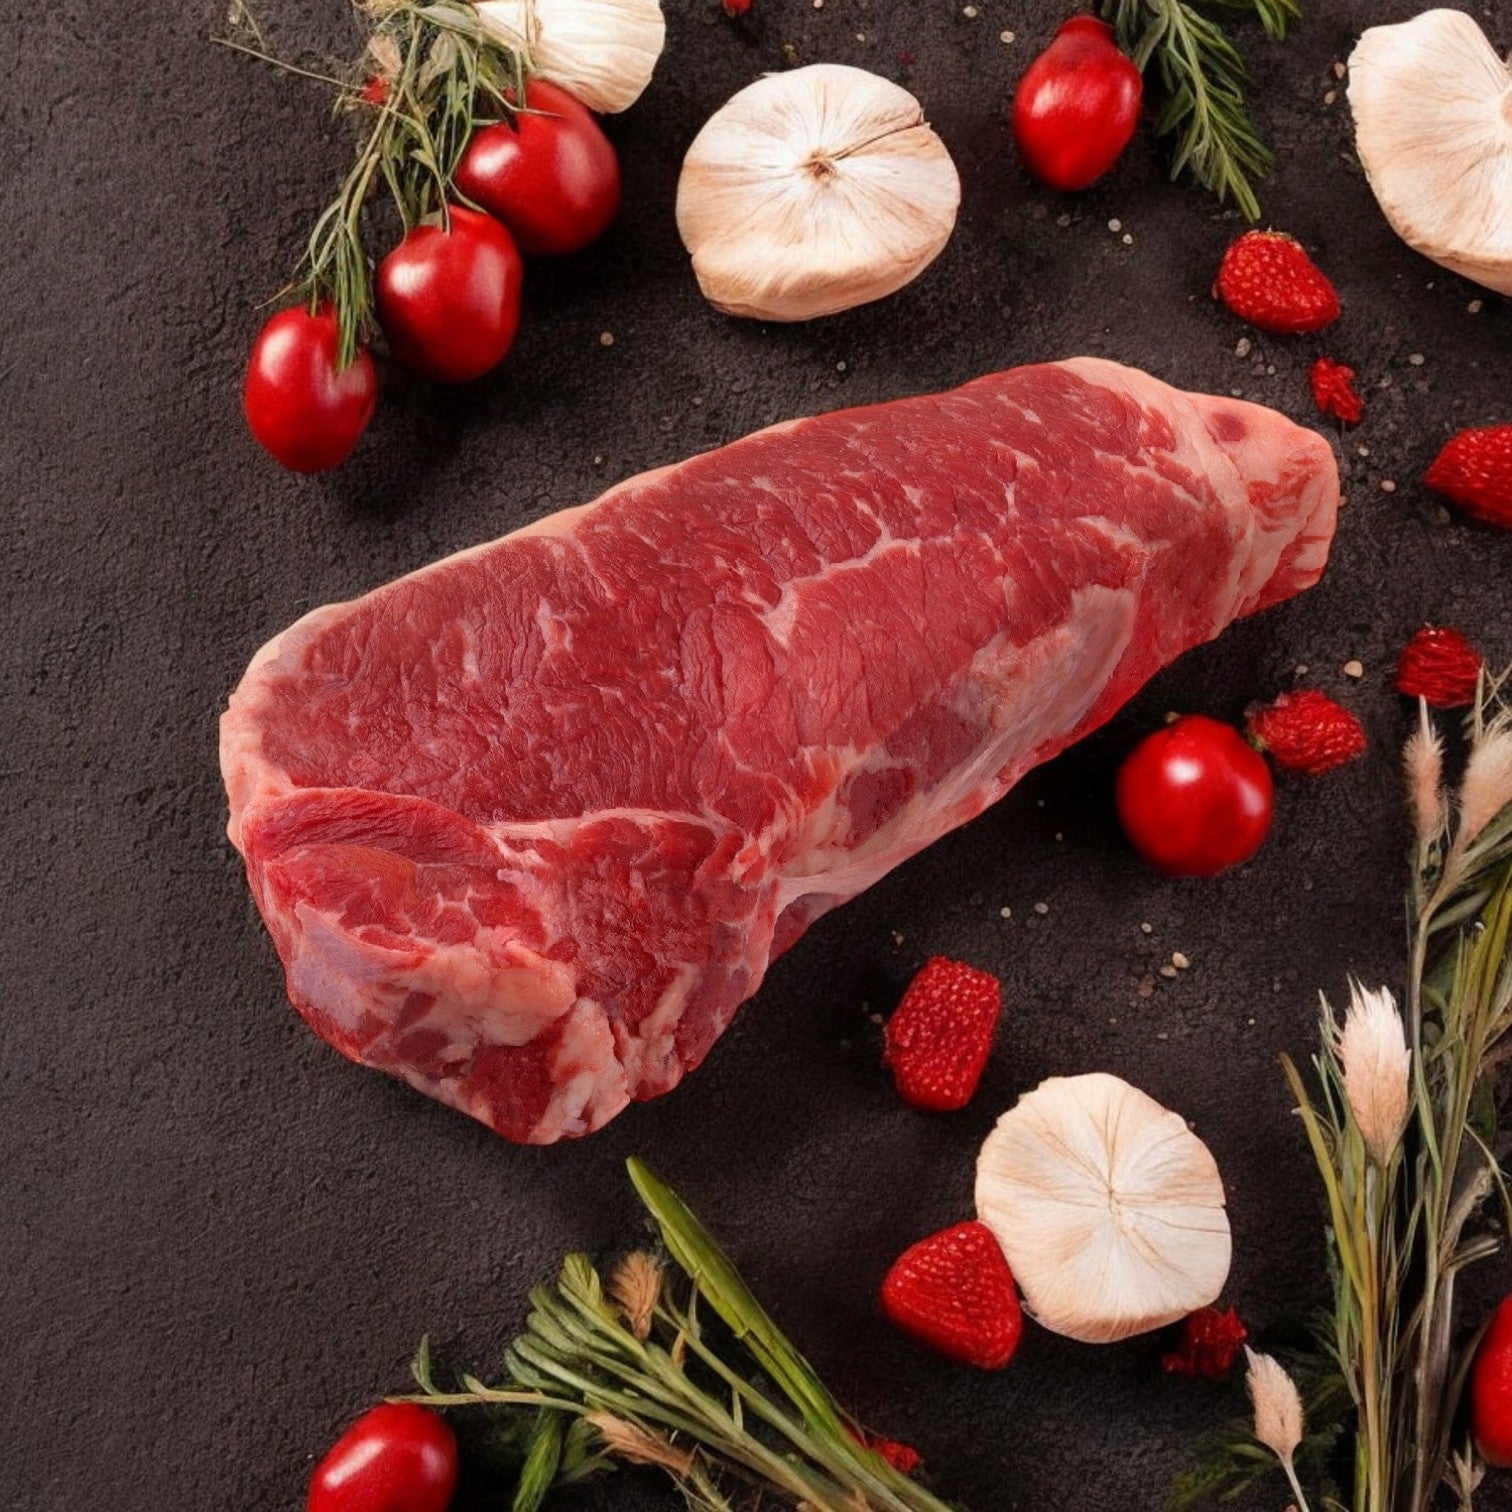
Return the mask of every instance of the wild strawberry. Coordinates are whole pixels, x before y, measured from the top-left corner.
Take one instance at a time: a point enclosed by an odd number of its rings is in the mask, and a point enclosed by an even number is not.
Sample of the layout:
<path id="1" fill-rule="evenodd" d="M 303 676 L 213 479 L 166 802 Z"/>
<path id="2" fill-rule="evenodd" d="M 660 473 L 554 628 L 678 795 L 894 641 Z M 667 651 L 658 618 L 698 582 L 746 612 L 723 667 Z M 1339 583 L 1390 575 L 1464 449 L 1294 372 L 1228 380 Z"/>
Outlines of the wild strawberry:
<path id="1" fill-rule="evenodd" d="M 1278 232 L 1251 230 L 1238 237 L 1225 252 L 1213 291 L 1234 314 L 1262 329 L 1286 335 L 1319 330 L 1333 322 L 1342 312 L 1335 287 L 1294 238 Z"/>
<path id="2" fill-rule="evenodd" d="M 915 976 L 886 1027 L 884 1063 L 892 1068 L 898 1092 L 908 1104 L 925 1111 L 944 1112 L 963 1108 L 975 1093 L 989 1055 L 1001 1006 L 1001 987 L 995 976 L 944 957 L 933 957 Z"/>
<path id="3" fill-rule="evenodd" d="M 1443 494 L 1478 520 L 1504 528 L 1512 528 L 1512 423 L 1461 431 L 1450 439 L 1431 466 L 1425 480 L 1429 487 Z"/>
<path id="4" fill-rule="evenodd" d="M 1251 739 L 1283 769 L 1317 776 L 1346 764 L 1365 752 L 1368 743 L 1363 727 L 1355 715 L 1322 692 L 1309 689 L 1279 695 L 1271 704 L 1253 706 L 1247 711 L 1246 727 Z"/>
<path id="5" fill-rule="evenodd" d="M 1474 701 L 1483 663 L 1481 655 L 1463 633 L 1455 629 L 1425 626 L 1416 632 L 1402 651 L 1397 668 L 1396 687 L 1404 696 L 1424 698 L 1433 707 L 1451 709 L 1467 705 Z"/>
<path id="6" fill-rule="evenodd" d="M 1216 1382 L 1224 1380 L 1229 1376 L 1240 1349 L 1249 1335 L 1233 1306 L 1224 1312 L 1212 1307 L 1204 1307 L 1191 1314 L 1184 1320 L 1180 1342 L 1176 1350 L 1162 1356 L 1162 1367 L 1168 1372 Z"/>
<path id="7" fill-rule="evenodd" d="M 728 16 L 738 18 L 748 13 L 751 7 L 752 0 L 722 0 L 723 9 Z"/>
<path id="8" fill-rule="evenodd" d="M 989 1370 L 1002 1369 L 1013 1356 L 1022 1333 L 1022 1316 L 1014 1280 L 999 1243 L 989 1228 L 978 1221 L 952 1226 L 910 1247 L 894 1264 L 881 1285 L 881 1302 L 885 1315 L 904 1332 L 948 1357 Z"/>
<path id="9" fill-rule="evenodd" d="M 895 1470 L 904 1475 L 910 1475 L 922 1466 L 923 1458 L 915 1448 L 908 1444 L 847 1426 L 847 1432 L 854 1441 L 870 1449 Z"/>
<path id="10" fill-rule="evenodd" d="M 376 108 L 384 106 L 388 100 L 391 90 L 389 81 L 382 76 L 374 75 L 366 79 L 358 91 L 358 96 L 361 101 Z"/>
<path id="11" fill-rule="evenodd" d="M 1319 357 L 1310 369 L 1310 383 L 1315 402 L 1322 413 L 1346 424 L 1357 424 L 1364 418 L 1365 403 L 1354 387 L 1355 369 L 1326 357 Z"/>

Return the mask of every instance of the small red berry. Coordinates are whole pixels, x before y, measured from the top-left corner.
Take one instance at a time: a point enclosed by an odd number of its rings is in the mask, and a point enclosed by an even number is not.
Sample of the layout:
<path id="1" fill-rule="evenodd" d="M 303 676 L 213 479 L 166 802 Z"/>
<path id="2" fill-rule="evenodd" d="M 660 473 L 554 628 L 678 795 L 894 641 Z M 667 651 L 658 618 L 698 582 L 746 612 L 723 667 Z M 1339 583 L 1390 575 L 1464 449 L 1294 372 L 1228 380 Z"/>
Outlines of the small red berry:
<path id="1" fill-rule="evenodd" d="M 1397 668 L 1396 687 L 1404 696 L 1424 698 L 1433 707 L 1448 709 L 1466 706 L 1475 700 L 1483 664 L 1480 653 L 1462 632 L 1452 628 L 1424 626 L 1415 633 L 1402 651 Z"/>
<path id="2" fill-rule="evenodd" d="M 1274 231 L 1247 231 L 1225 250 L 1213 291 L 1234 314 L 1263 330 L 1284 334 L 1318 331 L 1336 320 L 1342 311 L 1335 287 L 1295 238 Z"/>
<path id="3" fill-rule="evenodd" d="M 387 103 L 390 93 L 390 85 L 387 79 L 376 75 L 368 78 L 360 87 L 359 98 L 365 103 L 374 107 L 381 107 Z"/>
<path id="4" fill-rule="evenodd" d="M 1271 704 L 1252 707 L 1247 714 L 1247 730 L 1253 740 L 1284 770 L 1317 776 L 1347 764 L 1366 751 L 1368 743 L 1362 724 L 1354 714 L 1318 690 L 1306 689 L 1279 695 Z"/>
<path id="5" fill-rule="evenodd" d="M 1512 528 L 1512 423 L 1477 429 L 1463 430 L 1450 439 L 1431 466 L 1425 480 L 1429 487 L 1446 496 L 1477 520 L 1503 528 Z"/>
<path id="6" fill-rule="evenodd" d="M 741 17 L 747 14 L 751 8 L 752 0 L 722 0 L 722 7 L 726 14 L 733 18 Z"/>
<path id="7" fill-rule="evenodd" d="M 862 1430 L 858 1430 L 847 1426 L 847 1432 L 854 1441 L 871 1450 L 895 1470 L 904 1475 L 909 1475 L 923 1466 L 923 1458 L 913 1446 Z"/>
<path id="8" fill-rule="evenodd" d="M 1365 403 L 1353 385 L 1357 374 L 1353 368 L 1326 357 L 1319 357 L 1310 369 L 1310 382 L 1315 402 L 1322 413 L 1346 424 L 1358 424 L 1365 415 Z"/>
<path id="9" fill-rule="evenodd" d="M 1022 1315 L 1013 1277 L 998 1241 L 986 1224 L 973 1221 L 952 1226 L 912 1246 L 896 1261 L 881 1285 L 881 1302 L 885 1314 L 896 1326 L 926 1345 L 958 1361 L 991 1370 L 1002 1369 L 1014 1355 L 1022 1333 Z"/>
<path id="10" fill-rule="evenodd" d="M 898 1093 L 913 1107 L 932 1112 L 955 1111 L 965 1106 L 974 1094 L 988 1059 L 1001 1007 L 1001 986 L 995 977 L 968 965 L 934 956 L 915 976 L 886 1026 L 884 1063 L 892 1068 Z"/>
<path id="11" fill-rule="evenodd" d="M 1164 1371 L 1215 1382 L 1227 1379 L 1248 1334 L 1234 1307 L 1221 1311 L 1214 1307 L 1204 1307 L 1189 1315 L 1183 1322 L 1181 1338 L 1176 1350 L 1161 1357 Z"/>

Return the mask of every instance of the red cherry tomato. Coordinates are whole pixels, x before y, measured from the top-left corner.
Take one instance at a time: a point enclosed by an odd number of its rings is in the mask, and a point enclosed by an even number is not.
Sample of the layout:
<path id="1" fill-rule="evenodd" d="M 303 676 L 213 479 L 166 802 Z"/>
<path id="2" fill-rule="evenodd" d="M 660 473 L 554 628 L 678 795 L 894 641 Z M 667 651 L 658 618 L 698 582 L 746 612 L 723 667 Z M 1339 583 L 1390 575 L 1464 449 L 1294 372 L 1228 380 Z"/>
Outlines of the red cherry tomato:
<path id="1" fill-rule="evenodd" d="M 510 120 L 483 126 L 472 135 L 455 172 L 455 182 L 462 193 L 503 222 L 527 255 L 562 254 L 582 249 L 603 233 L 619 209 L 621 186 L 617 153 L 590 111 L 568 92 L 543 80 L 532 80 L 526 90 L 527 109 Z"/>
<path id="2" fill-rule="evenodd" d="M 1117 809 L 1126 832 L 1139 853 L 1155 867 L 1170 876 L 1211 876 L 1250 858 L 1266 838 L 1272 819 L 1273 783 L 1266 763 L 1234 727 L 1204 716 L 1187 716 L 1144 739 L 1121 765 L 1116 784 Z"/>
<path id="3" fill-rule="evenodd" d="M 1504 1468 L 1512 1466 L 1512 1295 L 1499 1305 L 1481 1342 L 1473 1365 L 1471 1381 L 1471 1416 L 1473 1435 L 1481 1454 L 1490 1465 Z"/>
<path id="4" fill-rule="evenodd" d="M 445 1512 L 455 1492 L 458 1472 L 457 1444 L 451 1428 L 438 1413 L 414 1404 L 381 1404 L 360 1416 L 322 1459 L 311 1478 L 305 1512 Z"/>
<path id="5" fill-rule="evenodd" d="M 458 382 L 476 378 L 496 366 L 508 352 L 518 329 L 523 265 L 510 233 L 493 216 L 451 205 L 449 230 L 438 224 L 415 226 L 381 262 L 376 275 L 376 300 L 380 320 L 396 360 L 435 380 Z"/>
<path id="6" fill-rule="evenodd" d="M 1064 23 L 1047 49 L 1034 60 L 1018 85 L 1012 108 L 1012 125 L 1020 154 L 1031 173 L 1051 187 L 1065 191 L 1084 189 L 1108 171 L 1126 148 L 1136 128 L 1142 100 L 1142 77 L 1135 63 L 1115 45 L 1112 27 L 1095 17 L 1081 14 Z"/>
<path id="7" fill-rule="evenodd" d="M 367 348 L 359 347 L 352 363 L 338 369 L 339 332 L 335 314 L 328 304 L 313 313 L 303 306 L 278 312 L 265 324 L 254 342 L 243 386 L 243 410 L 254 438 L 284 467 L 308 474 L 334 468 L 349 456 L 372 418 L 378 395 L 377 371 Z"/>

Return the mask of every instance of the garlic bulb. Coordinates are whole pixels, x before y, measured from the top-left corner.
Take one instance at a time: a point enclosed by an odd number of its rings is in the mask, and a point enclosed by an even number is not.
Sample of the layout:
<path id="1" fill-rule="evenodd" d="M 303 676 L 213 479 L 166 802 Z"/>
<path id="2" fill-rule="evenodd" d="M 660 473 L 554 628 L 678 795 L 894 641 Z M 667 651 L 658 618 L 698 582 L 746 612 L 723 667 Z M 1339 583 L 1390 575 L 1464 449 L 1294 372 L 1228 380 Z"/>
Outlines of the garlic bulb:
<path id="1" fill-rule="evenodd" d="M 995 1232 L 1032 1313 L 1047 1329 L 1084 1342 L 1111 1342 L 1166 1325 L 1217 1299 L 1229 1272 L 1231 1241 L 1219 1171 L 1210 1152 L 1180 1117 L 1116 1076 L 1099 1073 L 1045 1081 L 1003 1116 L 982 1147 L 977 1168 L 976 1198 L 979 1217 Z"/>
<path id="2" fill-rule="evenodd" d="M 796 321 L 837 312 L 890 294 L 914 278 L 939 254 L 953 230 L 960 197 L 958 174 L 944 145 L 925 121 L 919 102 L 896 84 L 851 66 L 816 64 L 761 79 L 735 95 L 707 122 L 687 153 L 679 184 L 676 210 L 678 227 L 704 294 L 717 308 L 731 314 L 778 321 Z"/>
<path id="3" fill-rule="evenodd" d="M 484 26 L 512 46 L 523 50 L 535 72 L 568 90 L 592 110 L 612 114 L 632 105 L 649 82 L 665 42 L 665 21 L 659 0 L 475 0 L 475 7 Z"/>
<path id="4" fill-rule="evenodd" d="M 1351 55 L 1348 95 L 1355 119 L 1357 150 L 1379 204 L 1394 229 L 1411 247 L 1451 270 L 1501 293 L 1512 293 L 1512 75 L 1474 20 L 1459 10 L 1436 9 L 1403 23 L 1367 29 Z"/>

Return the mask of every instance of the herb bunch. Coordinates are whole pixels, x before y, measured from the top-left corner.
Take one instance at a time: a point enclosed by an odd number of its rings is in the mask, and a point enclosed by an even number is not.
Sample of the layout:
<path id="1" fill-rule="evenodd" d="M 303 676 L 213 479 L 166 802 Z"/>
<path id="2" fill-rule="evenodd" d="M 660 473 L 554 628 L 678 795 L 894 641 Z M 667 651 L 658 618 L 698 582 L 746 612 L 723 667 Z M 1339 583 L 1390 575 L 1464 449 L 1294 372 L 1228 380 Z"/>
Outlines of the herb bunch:
<path id="1" fill-rule="evenodd" d="M 1232 202 L 1251 223 L 1259 220 L 1261 211 L 1251 180 L 1268 172 L 1273 157 L 1256 132 L 1244 96 L 1249 76 L 1243 58 L 1221 25 L 1207 11 L 1256 17 L 1270 37 L 1283 41 L 1291 24 L 1301 18 L 1301 0 L 1103 0 L 1102 13 L 1113 24 L 1120 46 L 1130 54 L 1148 81 L 1153 75 L 1160 97 L 1156 127 L 1157 135 L 1171 138 L 1171 177 L 1187 172 L 1222 201 Z"/>
<path id="2" fill-rule="evenodd" d="M 1512 1212 L 1499 1160 L 1506 1146 L 1498 1115 L 1496 1073 L 1512 1042 L 1512 713 L 1484 677 L 1466 728 L 1468 755 L 1454 803 L 1444 783 L 1444 744 L 1424 705 L 1404 756 L 1414 831 L 1409 898 L 1409 968 L 1402 1010 L 1389 993 L 1354 986 L 1343 1020 L 1325 1000 L 1310 1079 L 1288 1059 L 1283 1064 L 1326 1196 L 1333 1307 L 1319 1330 L 1321 1351 L 1297 1371 L 1325 1405 L 1308 1438 L 1278 1446 L 1255 1430 L 1290 1474 L 1306 1451 L 1327 1450 L 1341 1422 L 1348 1449 L 1349 1500 L 1318 1502 L 1359 1512 L 1428 1512 L 1446 1486 L 1467 1509 L 1481 1472 L 1472 1442 L 1458 1427 L 1459 1411 L 1479 1334 L 1466 1335 L 1455 1307 L 1457 1281 L 1467 1268 L 1499 1250 Z M 1276 1462 L 1251 1442 L 1214 1445 L 1214 1457 L 1177 1490 L 1224 1494 L 1236 1491 Z"/>
<path id="3" fill-rule="evenodd" d="M 345 79 L 310 73 L 267 54 L 248 12 L 239 10 L 242 35 L 221 40 L 225 45 L 292 72 L 328 83 L 340 91 L 337 109 L 364 118 L 353 165 L 336 195 L 316 221 L 291 286 L 312 311 L 327 301 L 334 307 L 340 331 L 340 365 L 350 364 L 373 319 L 372 260 L 366 249 L 364 223 L 374 191 L 385 186 L 406 231 L 435 213 L 445 219 L 448 202 L 458 198 L 453 176 L 471 134 L 484 120 L 505 117 L 524 99 L 525 55 L 483 26 L 473 5 L 463 0 L 353 0 L 367 39 L 358 63 Z"/>
<path id="4" fill-rule="evenodd" d="M 668 1260 L 635 1252 L 604 1278 L 585 1255 L 568 1256 L 556 1281 L 533 1291 L 527 1327 L 505 1353 L 503 1382 L 494 1386 L 465 1374 L 454 1392 L 437 1386 L 429 1349 L 423 1342 L 413 1368 L 421 1393 L 407 1399 L 440 1409 L 476 1409 L 505 1415 L 498 1429 L 516 1440 L 521 1462 L 513 1512 L 535 1512 L 551 1489 L 627 1463 L 661 1468 L 699 1512 L 725 1512 L 771 1500 L 812 1512 L 949 1512 L 945 1505 L 867 1446 L 865 1431 L 835 1402 L 815 1372 L 776 1326 L 704 1226 L 675 1193 L 639 1161 L 629 1161 L 630 1179 L 659 1229 Z"/>

